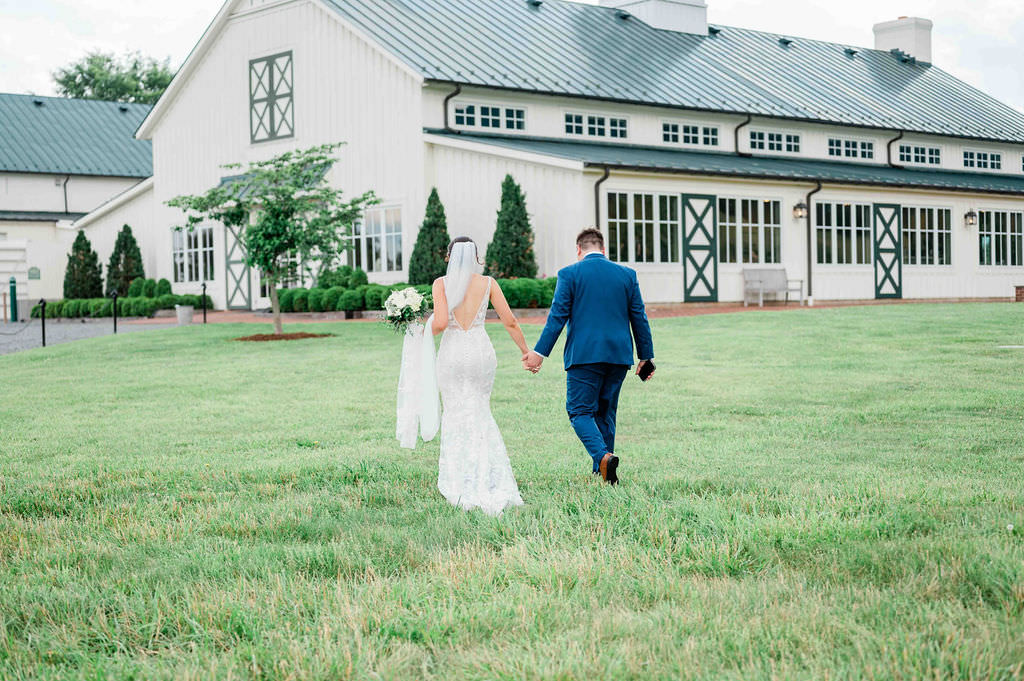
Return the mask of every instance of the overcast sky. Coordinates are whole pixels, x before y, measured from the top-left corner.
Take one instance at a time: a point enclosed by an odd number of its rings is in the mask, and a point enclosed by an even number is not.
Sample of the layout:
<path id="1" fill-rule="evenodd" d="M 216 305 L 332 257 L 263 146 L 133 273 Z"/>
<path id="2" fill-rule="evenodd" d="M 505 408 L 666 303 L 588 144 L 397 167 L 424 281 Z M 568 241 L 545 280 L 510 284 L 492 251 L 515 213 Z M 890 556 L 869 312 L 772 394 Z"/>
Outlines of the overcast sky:
<path id="1" fill-rule="evenodd" d="M 1017 0 L 860 0 L 856 2 L 809 2 L 802 0 L 708 0 L 710 22 L 869 47 L 873 46 L 872 24 L 905 15 L 926 17 L 934 21 L 934 63 L 1024 112 L 1024 2 Z M 115 51 L 137 50 L 160 59 L 169 57 L 174 68 L 181 64 L 219 8 L 220 0 L 176 0 L 172 3 L 143 0 L 0 0 L 0 92 L 53 94 L 51 72 L 91 50 Z"/>

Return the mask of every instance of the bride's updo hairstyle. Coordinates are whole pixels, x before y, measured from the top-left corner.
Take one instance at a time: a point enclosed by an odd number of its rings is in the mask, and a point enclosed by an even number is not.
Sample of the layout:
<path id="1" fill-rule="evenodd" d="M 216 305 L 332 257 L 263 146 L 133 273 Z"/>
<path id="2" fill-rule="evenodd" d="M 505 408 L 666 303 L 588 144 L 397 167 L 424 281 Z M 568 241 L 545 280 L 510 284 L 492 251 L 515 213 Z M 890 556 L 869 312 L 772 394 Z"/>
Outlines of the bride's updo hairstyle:
<path id="1" fill-rule="evenodd" d="M 449 262 L 453 248 L 458 244 L 463 243 L 468 243 L 473 245 L 474 253 L 474 258 L 478 264 L 483 265 L 483 264 L 479 259 L 478 247 L 470 237 L 462 236 L 452 240 L 448 247 L 445 259 L 445 262 Z"/>

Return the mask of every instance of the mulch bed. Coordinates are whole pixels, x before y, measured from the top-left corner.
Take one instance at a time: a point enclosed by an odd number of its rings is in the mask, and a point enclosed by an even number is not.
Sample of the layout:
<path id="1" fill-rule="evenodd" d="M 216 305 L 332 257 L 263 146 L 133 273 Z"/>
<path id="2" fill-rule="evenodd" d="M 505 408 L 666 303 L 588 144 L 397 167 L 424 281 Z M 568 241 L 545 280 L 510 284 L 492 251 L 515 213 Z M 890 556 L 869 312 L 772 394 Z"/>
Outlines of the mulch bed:
<path id="1" fill-rule="evenodd" d="M 289 334 L 260 334 L 233 339 L 234 341 L 255 342 L 287 341 L 320 338 L 333 337 L 335 334 L 291 333 Z"/>

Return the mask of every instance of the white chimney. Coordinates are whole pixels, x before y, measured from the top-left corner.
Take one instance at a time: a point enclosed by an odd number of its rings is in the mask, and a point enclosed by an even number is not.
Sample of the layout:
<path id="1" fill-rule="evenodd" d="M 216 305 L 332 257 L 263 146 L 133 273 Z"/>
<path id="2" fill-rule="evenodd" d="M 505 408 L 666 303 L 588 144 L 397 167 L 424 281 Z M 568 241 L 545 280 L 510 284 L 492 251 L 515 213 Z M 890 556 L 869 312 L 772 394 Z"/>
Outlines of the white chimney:
<path id="1" fill-rule="evenodd" d="M 920 61 L 928 63 L 932 63 L 932 34 L 933 22 L 927 19 L 912 17 L 901 17 L 896 20 L 874 25 L 875 47 L 879 50 L 890 51 L 895 48 L 899 49 Z"/>
<path id="2" fill-rule="evenodd" d="M 707 5 L 704 0 L 601 0 L 600 5 L 607 7 L 614 7 L 625 11 L 655 28 L 702 35 L 708 35 Z"/>

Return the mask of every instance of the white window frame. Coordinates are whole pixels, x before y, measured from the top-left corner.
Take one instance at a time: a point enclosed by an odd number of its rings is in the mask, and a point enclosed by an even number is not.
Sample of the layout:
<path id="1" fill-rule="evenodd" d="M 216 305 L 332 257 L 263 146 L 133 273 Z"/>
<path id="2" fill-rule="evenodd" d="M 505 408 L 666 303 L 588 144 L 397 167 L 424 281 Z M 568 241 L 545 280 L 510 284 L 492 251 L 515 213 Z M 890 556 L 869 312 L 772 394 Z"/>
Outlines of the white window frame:
<path id="1" fill-rule="evenodd" d="M 873 225 L 872 204 L 836 200 L 822 200 L 814 202 L 814 244 L 816 265 L 832 267 L 870 267 L 873 263 Z M 844 216 L 845 208 L 849 213 L 849 224 L 838 224 L 846 221 Z M 827 260 L 822 256 L 826 247 L 828 252 Z M 858 224 L 859 218 L 863 218 L 863 224 Z M 824 237 L 825 248 L 821 245 Z M 849 258 L 844 255 L 848 252 Z"/>
<path id="2" fill-rule="evenodd" d="M 503 106 L 488 104 L 483 104 L 478 107 L 479 114 L 478 118 L 479 122 L 479 128 L 486 130 L 497 130 L 499 131 L 503 129 Z"/>
<path id="3" fill-rule="evenodd" d="M 606 118 L 609 138 L 622 140 L 629 138 L 629 118 L 621 116 L 611 116 Z"/>
<path id="4" fill-rule="evenodd" d="M 353 227 L 353 234 L 346 238 L 353 244 L 346 254 L 347 265 L 358 268 L 368 273 L 390 273 L 403 272 L 408 258 L 404 244 L 403 218 L 404 212 L 401 204 L 382 204 L 365 209 L 362 217 Z M 379 250 L 379 258 L 368 259 L 372 246 Z M 397 223 L 393 222 L 397 216 Z"/>
<path id="5" fill-rule="evenodd" d="M 979 267 L 992 268 L 1003 270 L 1024 268 L 1024 212 L 1002 209 L 978 209 L 979 219 L 978 225 L 979 233 Z M 1005 232 L 997 232 L 995 216 L 1005 216 Z M 1004 262 L 999 262 L 1000 246 L 999 242 L 1001 234 L 1005 241 L 1003 249 Z M 985 243 L 986 236 L 990 240 Z"/>
<path id="6" fill-rule="evenodd" d="M 586 136 L 594 138 L 608 139 L 608 122 L 609 116 L 603 114 L 591 113 L 586 115 Z"/>
<path id="7" fill-rule="evenodd" d="M 563 128 L 564 134 L 571 136 L 586 136 L 586 125 L 587 115 L 583 113 L 571 111 L 565 111 L 563 118 L 564 123 Z"/>
<path id="8" fill-rule="evenodd" d="M 789 155 L 798 155 L 802 153 L 802 134 L 797 132 L 788 132 L 784 130 L 752 129 L 749 136 L 750 150 L 765 151 L 772 154 Z"/>
<path id="9" fill-rule="evenodd" d="M 522 133 L 527 131 L 528 112 L 527 108 L 515 105 L 505 105 L 502 107 L 503 115 L 503 126 L 502 130 L 507 133 Z M 510 127 L 509 122 L 514 124 Z"/>
<path id="10" fill-rule="evenodd" d="M 718 214 L 717 240 L 719 249 L 717 253 L 719 264 L 729 266 L 760 265 L 782 265 L 785 257 L 783 239 L 783 219 L 782 212 L 783 200 L 778 197 L 719 196 L 715 208 Z M 744 246 L 753 230 L 757 230 L 757 259 L 744 260 Z M 758 220 L 749 224 L 745 223 L 742 218 L 743 202 L 751 202 L 758 206 Z M 775 204 L 778 212 L 778 223 L 769 223 L 765 219 L 764 204 Z M 721 209 L 723 200 L 735 202 L 735 221 L 726 218 L 727 213 Z M 764 258 L 770 241 L 778 246 L 778 257 L 768 261 Z M 734 244 L 735 260 L 727 257 L 730 244 Z M 735 228 L 735 239 L 728 238 L 727 231 L 730 227 Z"/>
<path id="11" fill-rule="evenodd" d="M 214 255 L 215 243 L 214 230 L 212 226 L 201 226 L 191 230 L 174 230 L 172 237 L 172 258 L 173 282 L 178 283 L 196 283 L 215 280 L 215 259 Z"/>
<path id="12" fill-rule="evenodd" d="M 675 121 L 668 121 L 662 120 L 662 142 L 668 144 L 679 144 L 681 139 L 681 124 Z M 1022 165 L 1024 165 L 1024 161 L 1022 161 Z"/>
<path id="13" fill-rule="evenodd" d="M 900 219 L 900 259 L 904 267 L 946 268 L 952 267 L 953 239 L 953 211 L 951 206 L 902 205 Z M 926 242 L 934 237 L 932 261 L 926 262 L 928 254 L 925 248 Z M 927 211 L 930 216 L 931 226 L 924 230 L 922 217 Z M 941 213 L 946 213 L 948 219 L 946 225 L 941 225 Z M 908 211 L 913 211 L 914 220 L 907 220 Z M 943 236 L 947 237 L 943 245 Z M 943 253 L 947 262 L 943 262 Z"/>
<path id="14" fill-rule="evenodd" d="M 625 189 L 619 190 L 612 189 L 606 192 L 604 202 L 605 207 L 604 232 L 606 239 L 606 250 L 611 261 L 638 266 L 682 266 L 681 243 L 681 231 L 682 199 L 680 193 Z M 650 215 L 637 216 L 637 197 L 650 197 Z M 625 217 L 618 214 L 618 202 L 613 212 L 612 199 L 626 196 Z M 622 258 L 619 247 L 621 243 L 620 229 L 625 229 L 625 240 L 626 258 Z M 638 243 L 638 227 L 643 229 L 642 242 Z M 642 259 L 637 259 L 637 248 L 642 245 Z M 612 241 L 612 226 L 615 230 L 617 239 Z"/>
<path id="15" fill-rule="evenodd" d="M 916 143 L 899 144 L 898 155 L 899 161 L 906 164 L 929 167 L 941 167 L 942 163 L 942 147 Z M 935 161 L 931 161 L 934 157 Z"/>
<path id="16" fill-rule="evenodd" d="M 827 141 L 827 155 L 831 158 L 850 160 L 874 160 L 875 156 L 875 141 L 858 138 L 830 136 Z M 832 153 L 835 149 L 839 153 Z"/>
<path id="17" fill-rule="evenodd" d="M 963 164 L 965 168 L 980 170 L 994 170 L 1001 171 L 1003 168 L 1002 164 L 1003 158 L 1002 152 L 996 151 L 976 149 L 964 149 L 963 154 Z"/>
<path id="18" fill-rule="evenodd" d="M 453 106 L 453 122 L 456 127 L 476 128 L 479 114 L 479 108 L 477 104 L 473 102 L 456 102 Z M 464 122 L 458 121 L 461 116 Z"/>

